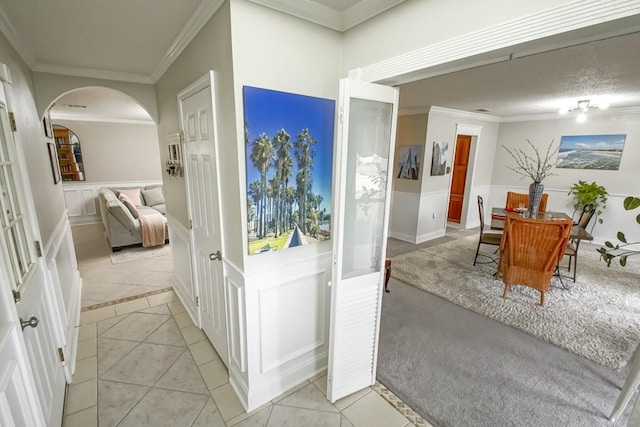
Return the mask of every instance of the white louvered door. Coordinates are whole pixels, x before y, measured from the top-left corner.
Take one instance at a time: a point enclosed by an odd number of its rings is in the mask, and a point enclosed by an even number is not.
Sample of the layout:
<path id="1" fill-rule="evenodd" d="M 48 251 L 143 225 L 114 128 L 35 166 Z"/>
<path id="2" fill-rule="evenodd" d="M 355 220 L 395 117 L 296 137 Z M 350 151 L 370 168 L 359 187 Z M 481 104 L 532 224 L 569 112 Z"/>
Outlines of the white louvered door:
<path id="1" fill-rule="evenodd" d="M 379 326 L 390 199 L 392 165 L 396 128 L 398 90 L 390 87 L 344 79 L 340 84 L 340 118 L 335 170 L 336 169 L 334 203 L 335 208 L 334 235 L 334 264 L 332 276 L 332 296 L 327 397 L 332 402 L 375 383 Z"/>

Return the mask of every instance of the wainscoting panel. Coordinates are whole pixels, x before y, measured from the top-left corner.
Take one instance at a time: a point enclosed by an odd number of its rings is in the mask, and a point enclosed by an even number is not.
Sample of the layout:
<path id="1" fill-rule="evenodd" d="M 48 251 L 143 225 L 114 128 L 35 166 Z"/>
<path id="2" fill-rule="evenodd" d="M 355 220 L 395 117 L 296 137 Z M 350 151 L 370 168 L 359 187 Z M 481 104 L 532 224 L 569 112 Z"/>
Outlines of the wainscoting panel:
<path id="1" fill-rule="evenodd" d="M 94 182 L 90 183 L 82 182 L 67 182 L 63 183 L 63 191 L 68 212 L 68 218 L 72 225 L 85 224 L 100 222 L 100 214 L 98 206 L 98 193 L 100 188 L 105 187 L 121 188 L 130 187 L 143 186 L 163 183 L 160 181 L 138 181 L 136 182 Z"/>
<path id="2" fill-rule="evenodd" d="M 196 299 L 197 293 L 193 279 L 191 267 L 192 263 L 191 254 L 191 247 L 189 235 L 189 231 L 173 217 L 171 215 L 167 215 L 169 238 L 169 243 L 171 246 L 174 268 L 174 274 L 171 279 L 172 286 L 186 310 L 196 325 L 200 325 L 198 310 L 196 304 Z"/>
<path id="3" fill-rule="evenodd" d="M 328 338 L 330 305 L 331 253 L 320 255 L 245 274 L 245 287 L 246 309 L 248 389 L 247 410 L 252 410 L 327 368 L 328 358 Z"/>
<path id="4" fill-rule="evenodd" d="M 389 236 L 394 238 L 412 243 L 417 243 L 417 237 L 418 219 L 421 193 L 414 193 L 395 191 L 392 194 L 389 228 Z"/>
<path id="5" fill-rule="evenodd" d="M 78 324 L 80 315 L 82 282 L 78 269 L 72 234 L 66 211 L 61 218 L 51 239 L 46 245 L 43 255 L 45 266 L 45 278 L 50 284 L 51 295 L 48 302 L 55 317 L 53 321 L 57 323 L 59 334 L 58 341 L 63 344 L 65 372 L 68 381 L 70 381 L 75 368 L 75 357 L 77 350 L 77 342 Z"/>
<path id="6" fill-rule="evenodd" d="M 448 190 L 426 193 L 422 193 L 420 199 L 417 236 L 416 243 L 421 243 L 444 235 L 446 231 L 446 218 L 448 206 Z"/>
<path id="7" fill-rule="evenodd" d="M 227 322 L 229 357 L 229 379 L 230 383 L 236 392 L 244 407 L 248 407 L 249 392 L 248 381 L 247 339 L 246 316 L 246 303 L 244 282 L 244 278 L 241 270 L 234 264 L 223 258 L 225 278 L 225 289 L 227 305 Z"/>

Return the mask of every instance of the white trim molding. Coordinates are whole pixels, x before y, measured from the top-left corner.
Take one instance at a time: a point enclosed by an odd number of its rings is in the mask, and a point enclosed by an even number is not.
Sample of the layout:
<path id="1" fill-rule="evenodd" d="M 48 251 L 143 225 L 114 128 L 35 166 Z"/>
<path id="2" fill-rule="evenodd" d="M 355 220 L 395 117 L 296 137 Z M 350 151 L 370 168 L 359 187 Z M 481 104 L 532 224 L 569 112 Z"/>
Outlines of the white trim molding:
<path id="1" fill-rule="evenodd" d="M 480 65 L 508 60 L 530 52 L 514 52 L 513 47 L 538 40 L 640 14 L 640 3 L 636 0 L 575 0 L 568 3 L 446 40 L 362 67 L 349 71 L 349 77 L 367 82 L 376 82 L 397 85 L 414 81 L 430 76 L 443 74 Z"/>

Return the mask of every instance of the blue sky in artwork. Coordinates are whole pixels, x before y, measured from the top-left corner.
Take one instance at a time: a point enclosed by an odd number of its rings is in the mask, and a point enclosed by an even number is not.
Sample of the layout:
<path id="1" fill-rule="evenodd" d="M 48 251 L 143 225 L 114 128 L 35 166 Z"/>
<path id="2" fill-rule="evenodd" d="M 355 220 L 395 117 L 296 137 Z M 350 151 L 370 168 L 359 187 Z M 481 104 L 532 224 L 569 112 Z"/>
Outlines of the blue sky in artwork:
<path id="1" fill-rule="evenodd" d="M 578 135 L 562 136 L 560 144 L 560 152 L 571 150 L 622 150 L 624 146 L 626 135 L 624 134 L 612 134 L 608 135 Z"/>
<path id="2" fill-rule="evenodd" d="M 331 100 L 252 87 L 243 86 L 244 118 L 248 128 L 248 137 L 249 143 L 245 147 L 246 159 L 247 186 L 252 182 L 260 179 L 260 173 L 255 167 L 251 159 L 252 142 L 264 133 L 272 140 L 279 130 L 284 129 L 290 135 L 292 146 L 303 128 L 308 128 L 311 136 L 318 141 L 314 146 L 315 154 L 313 160 L 313 168 L 312 172 L 313 182 L 312 191 L 316 194 L 320 194 L 323 198 L 320 210 L 326 208 L 327 213 L 331 212 L 331 189 L 332 177 L 335 101 Z M 291 153 L 294 167 L 288 185 L 295 187 L 298 169 L 293 147 Z M 271 179 L 276 171 L 273 166 L 268 172 L 267 179 Z"/>

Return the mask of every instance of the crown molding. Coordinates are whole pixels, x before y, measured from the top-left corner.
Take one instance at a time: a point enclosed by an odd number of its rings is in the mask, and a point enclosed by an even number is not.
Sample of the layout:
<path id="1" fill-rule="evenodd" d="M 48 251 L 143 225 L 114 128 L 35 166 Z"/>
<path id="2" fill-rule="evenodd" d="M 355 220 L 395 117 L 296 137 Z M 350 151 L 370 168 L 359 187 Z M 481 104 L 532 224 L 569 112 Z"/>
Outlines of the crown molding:
<path id="1" fill-rule="evenodd" d="M 556 120 L 575 120 L 577 114 L 570 113 L 561 115 L 557 113 L 550 113 L 546 114 L 539 114 L 504 117 L 499 120 L 504 123 L 513 122 L 533 121 Z M 594 117 L 617 116 L 628 114 L 640 114 L 640 107 L 628 107 L 626 108 L 609 108 L 605 110 L 592 110 L 587 113 L 587 117 Z"/>
<path id="2" fill-rule="evenodd" d="M 441 107 L 433 106 L 429 110 L 429 114 L 433 113 L 438 114 L 445 115 L 451 117 L 461 118 L 474 120 L 478 120 L 488 122 L 500 123 L 503 120 L 500 117 L 477 113 L 458 110 L 445 108 Z"/>
<path id="3" fill-rule="evenodd" d="M 117 72 L 112 71 L 92 69 L 88 68 L 70 67 L 47 63 L 36 63 L 32 68 L 31 66 L 32 71 L 39 72 L 72 76 L 79 77 L 91 78 L 134 83 L 151 84 L 153 83 L 150 77 L 144 74 Z"/>
<path id="4" fill-rule="evenodd" d="M 7 16 L 0 5 L 0 32 L 2 32 L 12 46 L 27 65 L 28 67 L 32 69 L 35 62 L 35 58 L 32 52 L 25 44 L 22 40 L 24 40 L 17 32 L 7 17 Z"/>
<path id="5" fill-rule="evenodd" d="M 51 112 L 50 117 L 51 121 L 60 120 L 70 121 L 89 122 L 120 123 L 123 124 L 148 125 L 155 125 L 155 122 L 151 119 L 132 119 L 108 117 L 103 116 L 87 115 L 81 115 L 63 114 Z"/>
<path id="6" fill-rule="evenodd" d="M 196 9 L 183 28 L 173 41 L 156 67 L 149 77 L 151 84 L 157 82 L 176 59 L 195 37 L 222 5 L 225 0 L 202 0 L 200 4 Z"/>
<path id="7" fill-rule="evenodd" d="M 426 115 L 429 111 L 429 107 L 428 106 L 426 107 L 421 107 L 403 108 L 399 108 L 398 115 L 401 116 L 418 115 L 422 114 Z"/>
<path id="8" fill-rule="evenodd" d="M 315 2 L 308 0 L 248 0 L 254 3 L 309 21 L 310 21 L 337 31 L 343 31 L 342 13 Z"/>
<path id="9" fill-rule="evenodd" d="M 612 21 L 640 14 L 640 2 L 636 0 L 575 0 L 559 6 L 520 17 L 516 19 L 446 40 L 362 67 L 349 71 L 349 76 L 367 82 L 380 82 L 401 80 L 409 75 L 410 79 L 403 83 L 423 78 L 418 74 L 423 71 L 428 72 L 436 67 L 477 56 L 485 56 L 509 47 Z"/>
<path id="10" fill-rule="evenodd" d="M 362 1 L 354 5 L 342 13 L 342 31 L 346 31 L 367 20 L 407 0 L 393 0 L 381 1 L 377 1 Z"/>

